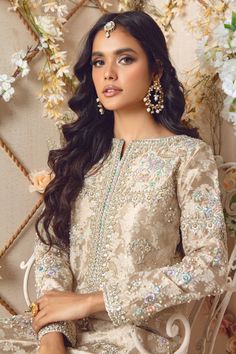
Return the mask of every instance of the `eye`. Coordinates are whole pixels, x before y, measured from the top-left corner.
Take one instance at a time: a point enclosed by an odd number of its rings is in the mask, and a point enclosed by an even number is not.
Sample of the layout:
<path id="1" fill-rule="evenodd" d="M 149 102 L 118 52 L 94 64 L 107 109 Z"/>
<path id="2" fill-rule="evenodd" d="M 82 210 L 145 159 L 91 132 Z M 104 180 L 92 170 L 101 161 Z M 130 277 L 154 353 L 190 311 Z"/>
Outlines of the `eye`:
<path id="1" fill-rule="evenodd" d="M 133 58 L 129 56 L 125 56 L 123 57 L 118 61 L 121 62 L 124 64 L 132 64 L 130 63 L 134 62 L 134 58 Z"/>
<path id="2" fill-rule="evenodd" d="M 91 64 L 92 66 L 97 67 L 101 67 L 104 63 L 105 62 L 101 59 L 96 59 L 92 61 Z"/>

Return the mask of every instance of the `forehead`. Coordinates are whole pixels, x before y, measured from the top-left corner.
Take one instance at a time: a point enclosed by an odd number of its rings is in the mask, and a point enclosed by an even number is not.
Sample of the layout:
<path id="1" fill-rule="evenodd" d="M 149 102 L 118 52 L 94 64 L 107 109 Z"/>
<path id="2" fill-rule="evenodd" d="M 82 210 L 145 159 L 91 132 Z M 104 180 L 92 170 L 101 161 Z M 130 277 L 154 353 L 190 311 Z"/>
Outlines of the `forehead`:
<path id="1" fill-rule="evenodd" d="M 131 35 L 123 28 L 119 26 L 117 26 L 115 30 L 111 33 L 109 38 L 105 38 L 105 32 L 104 30 L 100 30 L 96 35 L 93 42 L 92 51 L 97 51 L 105 53 L 113 52 L 121 48 L 130 48 L 134 49 L 137 53 L 140 53 L 145 54 L 144 51 L 137 40 Z"/>

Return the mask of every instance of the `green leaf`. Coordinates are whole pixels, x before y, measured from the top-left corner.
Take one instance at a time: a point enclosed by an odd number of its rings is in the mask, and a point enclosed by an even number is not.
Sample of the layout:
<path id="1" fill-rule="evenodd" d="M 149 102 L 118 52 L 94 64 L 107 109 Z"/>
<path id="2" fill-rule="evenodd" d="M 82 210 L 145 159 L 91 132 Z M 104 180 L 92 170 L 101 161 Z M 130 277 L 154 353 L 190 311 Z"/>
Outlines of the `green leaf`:
<path id="1" fill-rule="evenodd" d="M 229 24 L 224 24 L 224 28 L 234 31 L 233 27 Z"/>
<path id="2" fill-rule="evenodd" d="M 236 31 L 236 12 L 233 11 L 232 13 L 231 24 L 224 24 L 224 28 L 228 29 L 234 32 Z"/>
<path id="3" fill-rule="evenodd" d="M 231 25 L 236 28 L 236 12 L 233 11 L 232 14 L 232 20 Z"/>

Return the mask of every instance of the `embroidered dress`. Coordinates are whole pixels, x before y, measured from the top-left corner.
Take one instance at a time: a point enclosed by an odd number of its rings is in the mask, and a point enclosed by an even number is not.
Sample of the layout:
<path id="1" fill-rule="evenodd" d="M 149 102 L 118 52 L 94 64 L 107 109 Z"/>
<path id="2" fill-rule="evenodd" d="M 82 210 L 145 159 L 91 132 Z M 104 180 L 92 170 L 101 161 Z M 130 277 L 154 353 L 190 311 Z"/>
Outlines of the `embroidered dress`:
<path id="1" fill-rule="evenodd" d="M 38 296 L 51 289 L 70 290 L 80 293 L 84 293 L 102 290 L 104 294 L 106 311 L 79 321 L 66 321 L 48 325 L 40 331 L 40 337 L 50 331 L 61 331 L 66 337 L 69 345 L 68 353 L 79 354 L 85 353 L 102 354 L 115 353 L 130 354 L 141 353 L 140 348 L 145 348 L 145 353 L 172 353 L 180 346 L 181 336 L 173 339 L 168 338 L 165 328 L 167 320 L 174 312 L 185 312 L 185 304 L 211 294 L 221 294 L 226 283 L 227 261 L 226 234 L 218 184 L 218 175 L 211 148 L 200 140 L 183 135 L 131 141 L 121 156 L 125 140 L 113 138 L 111 150 L 107 159 L 98 163 L 86 176 L 84 186 L 77 199 L 72 212 L 72 220 L 70 234 L 70 246 L 68 250 L 53 247 L 49 252 L 45 253 L 45 246 L 37 240 L 35 248 L 36 263 L 35 267 L 37 292 Z M 16 316 L 10 319 L 2 319 L 0 325 L 0 353 L 37 353 L 37 340 L 33 333 L 29 322 L 24 316 Z M 179 254 L 177 246 L 181 243 L 183 247 L 184 255 Z"/>

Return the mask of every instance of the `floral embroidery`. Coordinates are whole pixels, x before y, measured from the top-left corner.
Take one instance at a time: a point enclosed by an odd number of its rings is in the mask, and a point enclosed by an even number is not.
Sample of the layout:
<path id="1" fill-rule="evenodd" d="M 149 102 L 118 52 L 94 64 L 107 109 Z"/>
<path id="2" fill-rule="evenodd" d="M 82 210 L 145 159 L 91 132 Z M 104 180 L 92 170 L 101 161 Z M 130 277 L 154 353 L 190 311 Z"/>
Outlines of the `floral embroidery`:
<path id="1" fill-rule="evenodd" d="M 134 256 L 134 261 L 136 264 L 140 264 L 143 263 L 144 259 L 146 254 L 150 252 L 152 248 L 152 245 L 147 241 L 149 240 L 141 239 L 136 239 L 129 243 L 129 253 Z"/>
<path id="2" fill-rule="evenodd" d="M 76 336 L 75 331 L 81 336 L 75 345 L 75 349 L 114 354 L 127 350 L 137 352 L 129 331 L 134 324 L 140 339 L 152 352 L 169 353 L 178 342 L 178 338 L 166 339 L 166 333 L 161 331 L 169 314 L 173 312 L 173 306 L 199 299 L 204 296 L 222 294 L 226 283 L 227 265 L 227 252 L 225 240 L 225 228 L 218 187 L 217 172 L 211 149 L 200 140 L 181 135 L 164 138 L 138 140 L 129 143 L 121 159 L 121 153 L 124 143 L 122 139 L 113 139 L 112 148 L 108 158 L 96 169 L 86 176 L 84 186 L 76 201 L 71 220 L 70 245 L 68 249 L 52 247 L 50 250 L 38 241 L 35 248 L 36 262 L 35 266 L 36 284 L 38 296 L 51 289 L 74 291 L 81 293 L 103 290 L 105 305 L 110 321 L 90 318 L 87 324 L 73 321 L 51 324 L 43 329 L 39 336 L 51 331 L 59 331 L 65 334 L 69 342 L 74 345 Z M 178 254 L 177 246 L 182 241 L 184 256 Z M 34 338 L 32 350 L 28 351 L 33 353 L 38 341 Z M 10 326 L 5 323 L 0 327 L 5 334 L 5 328 Z M 153 331 L 159 332 L 160 337 L 156 336 Z M 29 333 L 23 329 L 29 339 Z M 0 352 L 3 346 L 0 340 Z"/>

